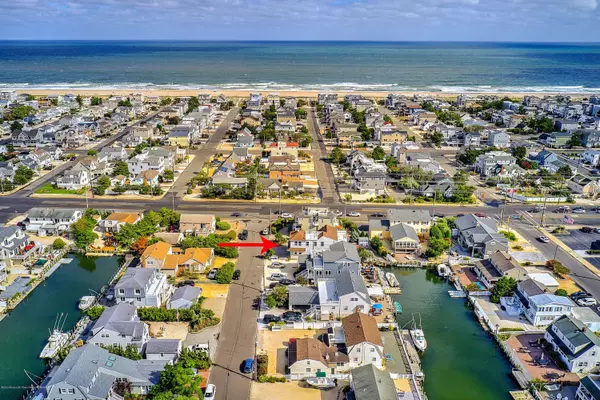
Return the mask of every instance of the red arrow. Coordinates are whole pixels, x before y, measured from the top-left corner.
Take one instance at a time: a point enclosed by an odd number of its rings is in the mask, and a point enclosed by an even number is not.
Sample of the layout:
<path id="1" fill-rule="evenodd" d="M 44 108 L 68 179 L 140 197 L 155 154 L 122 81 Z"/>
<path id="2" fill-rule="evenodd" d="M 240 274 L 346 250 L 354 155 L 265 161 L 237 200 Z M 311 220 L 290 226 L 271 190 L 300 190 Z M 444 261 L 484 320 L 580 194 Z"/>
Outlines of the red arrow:
<path id="1" fill-rule="evenodd" d="M 278 246 L 279 245 L 265 238 L 261 234 L 261 243 L 254 243 L 232 242 L 228 242 L 218 243 L 218 247 L 262 247 L 260 254 L 264 254 L 267 251 Z"/>

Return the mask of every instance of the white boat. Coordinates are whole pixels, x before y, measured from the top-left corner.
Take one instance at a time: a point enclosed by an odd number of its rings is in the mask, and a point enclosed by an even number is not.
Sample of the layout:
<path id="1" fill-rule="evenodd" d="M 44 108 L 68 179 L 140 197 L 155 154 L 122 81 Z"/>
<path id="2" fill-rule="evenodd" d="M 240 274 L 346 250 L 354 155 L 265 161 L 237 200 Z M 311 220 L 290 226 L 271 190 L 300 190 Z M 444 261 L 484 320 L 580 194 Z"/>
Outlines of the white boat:
<path id="1" fill-rule="evenodd" d="M 449 267 L 444 264 L 439 264 L 437 267 L 437 271 L 439 276 L 442 277 L 448 277 L 451 275 L 451 271 Z"/>
<path id="2" fill-rule="evenodd" d="M 409 331 L 413 343 L 418 350 L 424 352 L 427 347 L 427 342 L 424 335 L 421 324 L 417 327 L 413 315 L 413 327 Z"/>
<path id="3" fill-rule="evenodd" d="M 96 301 L 96 297 L 94 296 L 84 296 L 80 299 L 79 303 L 78 308 L 83 311 L 86 310 L 92 306 Z"/>
<path id="4" fill-rule="evenodd" d="M 67 343 L 70 336 L 66 333 L 62 332 L 58 329 L 54 329 L 48 340 L 48 342 L 40 354 L 41 359 L 47 358 L 52 359 L 57 355 L 58 351 L 62 349 Z"/>
<path id="5" fill-rule="evenodd" d="M 330 389 L 335 387 L 336 385 L 335 381 L 332 379 L 327 378 L 323 377 L 312 377 L 306 379 L 306 383 L 311 386 L 315 388 L 322 389 Z"/>
<path id="6" fill-rule="evenodd" d="M 394 274 L 390 272 L 387 272 L 385 275 L 386 279 L 391 287 L 398 287 L 400 286 L 398 281 Z"/>

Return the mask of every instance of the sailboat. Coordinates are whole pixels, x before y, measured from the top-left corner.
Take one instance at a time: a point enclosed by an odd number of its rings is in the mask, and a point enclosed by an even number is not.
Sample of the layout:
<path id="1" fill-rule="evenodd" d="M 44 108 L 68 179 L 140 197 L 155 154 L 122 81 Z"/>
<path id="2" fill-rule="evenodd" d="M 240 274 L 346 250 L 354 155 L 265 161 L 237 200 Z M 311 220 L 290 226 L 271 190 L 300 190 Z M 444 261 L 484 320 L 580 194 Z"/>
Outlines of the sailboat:
<path id="1" fill-rule="evenodd" d="M 427 343 L 422 328 L 421 319 L 418 328 L 414 319 L 414 314 L 413 317 L 413 325 L 409 332 L 412 340 L 417 350 L 424 352 L 427 347 Z M 420 314 L 419 317 L 420 320 Z"/>
<path id="2" fill-rule="evenodd" d="M 69 338 L 69 334 L 62 332 L 62 329 L 66 320 L 67 315 L 61 313 L 55 321 L 54 326 L 51 332 L 49 337 L 48 342 L 41 352 L 39 357 L 43 359 L 47 358 L 51 359 L 55 357 L 60 350 L 65 347 L 68 342 Z"/>

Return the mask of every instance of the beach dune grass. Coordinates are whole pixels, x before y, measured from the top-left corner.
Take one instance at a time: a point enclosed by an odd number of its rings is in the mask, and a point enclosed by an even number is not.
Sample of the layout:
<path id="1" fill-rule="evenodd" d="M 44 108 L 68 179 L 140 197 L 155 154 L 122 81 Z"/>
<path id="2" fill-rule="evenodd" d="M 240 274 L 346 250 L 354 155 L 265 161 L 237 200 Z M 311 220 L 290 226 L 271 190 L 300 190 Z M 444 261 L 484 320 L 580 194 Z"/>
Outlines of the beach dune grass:
<path id="1" fill-rule="evenodd" d="M 47 183 L 39 188 L 35 193 L 38 194 L 51 194 L 80 195 L 84 194 L 84 189 L 73 190 L 57 188 L 52 184 L 51 183 Z"/>

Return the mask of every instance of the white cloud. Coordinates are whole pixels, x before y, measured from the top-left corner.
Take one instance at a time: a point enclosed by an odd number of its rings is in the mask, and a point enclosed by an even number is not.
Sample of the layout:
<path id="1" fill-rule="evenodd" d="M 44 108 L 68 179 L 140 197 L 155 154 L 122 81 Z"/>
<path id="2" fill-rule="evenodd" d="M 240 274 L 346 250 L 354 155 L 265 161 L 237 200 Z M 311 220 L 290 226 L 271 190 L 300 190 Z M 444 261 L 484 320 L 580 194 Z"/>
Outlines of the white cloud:
<path id="1" fill-rule="evenodd" d="M 572 0 L 573 5 L 581 9 L 588 10 L 593 10 L 597 9 L 598 5 L 598 1 L 596 0 Z"/>

